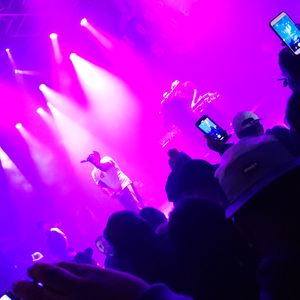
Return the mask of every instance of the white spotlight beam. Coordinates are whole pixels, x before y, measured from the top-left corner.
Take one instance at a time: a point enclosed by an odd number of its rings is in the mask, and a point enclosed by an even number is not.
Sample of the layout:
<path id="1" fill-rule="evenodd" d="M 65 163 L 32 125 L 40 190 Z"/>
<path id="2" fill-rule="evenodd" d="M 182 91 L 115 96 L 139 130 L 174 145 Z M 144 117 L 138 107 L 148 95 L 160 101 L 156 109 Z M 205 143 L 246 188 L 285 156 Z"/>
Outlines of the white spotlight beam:
<path id="1" fill-rule="evenodd" d="M 53 52 L 55 60 L 58 64 L 61 64 L 63 59 L 60 47 L 57 33 L 51 33 L 49 36 L 51 41 Z"/>
<path id="2" fill-rule="evenodd" d="M 98 30 L 92 25 L 88 22 L 86 18 L 85 18 L 81 20 L 81 26 L 87 29 L 92 35 L 100 44 L 100 45 L 108 50 L 112 50 L 113 48 L 113 44 L 106 35 Z"/>
<path id="3" fill-rule="evenodd" d="M 17 69 L 17 66 L 15 61 L 13 57 L 10 49 L 8 48 L 6 48 L 6 52 L 11 65 L 14 70 Z"/>

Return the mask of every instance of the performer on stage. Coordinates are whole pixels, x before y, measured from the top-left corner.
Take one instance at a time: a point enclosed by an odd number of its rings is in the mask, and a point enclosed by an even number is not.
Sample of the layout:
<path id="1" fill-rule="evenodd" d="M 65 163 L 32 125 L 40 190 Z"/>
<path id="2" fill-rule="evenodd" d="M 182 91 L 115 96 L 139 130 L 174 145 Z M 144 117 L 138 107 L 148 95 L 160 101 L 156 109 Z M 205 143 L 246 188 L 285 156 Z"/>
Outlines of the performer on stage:
<path id="1" fill-rule="evenodd" d="M 183 83 L 176 81 L 177 85 L 172 84 L 171 92 L 164 94 L 164 98 L 161 102 L 161 115 L 163 120 L 164 128 L 167 132 L 161 142 L 162 147 L 165 147 L 176 135 L 176 139 L 173 140 L 172 147 L 178 147 L 185 149 L 194 156 L 201 152 L 201 146 L 203 149 L 203 134 L 196 128 L 195 124 L 199 117 L 193 110 L 192 106 L 197 96 L 197 92 L 194 86 L 194 84 L 188 81 Z"/>
<path id="2" fill-rule="evenodd" d="M 96 151 L 92 151 L 86 160 L 94 165 L 91 175 L 96 184 L 101 188 L 104 193 L 111 197 L 116 197 L 126 209 L 131 211 L 138 212 L 143 206 L 141 199 L 136 190 L 132 182 L 127 175 L 125 175 L 117 164 L 111 157 L 105 156 L 101 158 L 100 154 Z"/>
<path id="3" fill-rule="evenodd" d="M 209 106 L 211 106 L 212 102 L 219 98 L 220 96 L 217 92 L 211 93 L 200 94 L 196 88 L 195 84 L 190 81 L 180 82 L 179 80 L 175 80 L 171 86 L 171 90 L 163 94 L 163 98 L 161 101 L 161 106 L 160 115 L 162 116 L 165 129 L 168 131 L 161 140 L 161 144 L 163 148 L 177 135 L 179 134 L 180 140 L 180 146 L 182 149 L 183 144 L 188 145 L 189 153 L 191 153 L 191 149 L 198 149 L 198 154 L 203 146 L 202 139 L 203 134 L 196 128 L 195 123 Z"/>

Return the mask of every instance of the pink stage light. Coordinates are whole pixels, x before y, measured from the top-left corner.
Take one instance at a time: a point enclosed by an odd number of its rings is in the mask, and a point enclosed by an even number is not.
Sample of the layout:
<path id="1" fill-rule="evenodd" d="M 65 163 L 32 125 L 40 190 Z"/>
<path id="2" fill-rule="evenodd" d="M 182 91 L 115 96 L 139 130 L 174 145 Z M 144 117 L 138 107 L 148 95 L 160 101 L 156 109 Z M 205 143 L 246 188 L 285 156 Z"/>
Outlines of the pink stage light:
<path id="1" fill-rule="evenodd" d="M 47 87 L 47 89 L 43 92 L 42 92 L 47 102 L 49 102 L 55 107 L 63 113 L 67 115 L 69 117 L 76 119 L 81 119 L 82 113 L 82 109 L 74 103 L 74 99 L 71 97 L 67 96 L 67 95 L 49 87 Z M 47 104 L 50 109 L 51 111 L 51 107 Z M 44 110 L 43 115 L 46 113 Z"/>
<path id="2" fill-rule="evenodd" d="M 21 123 L 18 123 L 15 125 L 16 129 L 20 130 L 23 126 Z"/>
<path id="3" fill-rule="evenodd" d="M 42 92 L 44 92 L 47 88 L 48 87 L 44 84 L 40 84 L 39 86 L 39 90 Z"/>
<path id="4" fill-rule="evenodd" d="M 123 80 L 106 70 L 76 55 L 76 58 L 71 60 L 82 88 L 88 100 L 89 100 L 92 113 L 96 115 L 99 120 L 98 125 L 102 127 L 103 133 L 111 137 L 120 138 L 125 139 L 126 134 L 130 135 L 134 129 L 137 122 L 139 122 L 140 113 L 138 101 L 131 90 Z M 126 124 L 126 126 L 122 126 L 122 131 L 120 131 L 120 124 Z"/>
<path id="5" fill-rule="evenodd" d="M 83 26 L 94 36 L 99 43 L 107 49 L 110 50 L 113 48 L 113 45 L 109 38 L 103 33 L 101 32 L 86 21 L 87 22 L 83 22 L 84 18 L 81 22 L 82 25 L 82 23 L 85 24 L 81 26 Z"/>
<path id="6" fill-rule="evenodd" d="M 58 35 L 56 33 L 52 33 L 48 36 L 51 37 L 49 38 L 53 40 L 58 38 Z"/>
<path id="7" fill-rule="evenodd" d="M 61 64 L 63 59 L 62 56 L 58 39 L 58 35 L 55 33 L 51 33 L 50 36 L 52 46 L 53 50 L 54 57 L 56 62 L 59 64 Z"/>
<path id="8" fill-rule="evenodd" d="M 77 57 L 79 56 L 75 53 L 71 53 L 69 57 L 72 62 L 76 57 Z"/>
<path id="9" fill-rule="evenodd" d="M 80 23 L 81 26 L 86 26 L 88 22 L 86 18 L 83 18 Z"/>
<path id="10" fill-rule="evenodd" d="M 6 48 L 5 50 L 7 54 L 7 56 L 10 62 L 12 67 L 14 70 L 17 69 L 17 66 L 15 61 L 12 55 L 12 53 L 11 53 L 9 48 Z"/>
<path id="11" fill-rule="evenodd" d="M 14 72 L 16 74 L 26 75 L 31 76 L 35 76 L 39 74 L 37 71 L 27 70 L 15 69 Z"/>
<path id="12" fill-rule="evenodd" d="M 49 101 L 46 103 L 49 108 L 50 109 L 54 108 L 54 107 Z"/>
<path id="13" fill-rule="evenodd" d="M 39 107 L 40 108 L 37 108 L 36 112 L 40 115 L 44 112 L 43 108 Z"/>

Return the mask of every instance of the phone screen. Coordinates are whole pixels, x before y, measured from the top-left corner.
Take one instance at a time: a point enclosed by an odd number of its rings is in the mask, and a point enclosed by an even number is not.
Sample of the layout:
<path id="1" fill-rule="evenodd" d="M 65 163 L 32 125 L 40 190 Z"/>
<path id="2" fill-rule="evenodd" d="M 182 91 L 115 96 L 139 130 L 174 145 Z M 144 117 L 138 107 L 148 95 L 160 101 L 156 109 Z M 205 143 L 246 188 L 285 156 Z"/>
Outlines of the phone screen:
<path id="1" fill-rule="evenodd" d="M 282 40 L 296 55 L 300 54 L 300 31 L 297 27 L 296 25 L 287 14 L 283 12 L 273 20 L 270 22 L 271 26 Z"/>
<path id="2" fill-rule="evenodd" d="M 211 119 L 207 116 L 204 116 L 201 118 L 196 122 L 196 126 L 207 135 L 214 139 L 222 141 L 227 139 L 227 135 L 224 129 L 223 129 L 219 126 Z"/>

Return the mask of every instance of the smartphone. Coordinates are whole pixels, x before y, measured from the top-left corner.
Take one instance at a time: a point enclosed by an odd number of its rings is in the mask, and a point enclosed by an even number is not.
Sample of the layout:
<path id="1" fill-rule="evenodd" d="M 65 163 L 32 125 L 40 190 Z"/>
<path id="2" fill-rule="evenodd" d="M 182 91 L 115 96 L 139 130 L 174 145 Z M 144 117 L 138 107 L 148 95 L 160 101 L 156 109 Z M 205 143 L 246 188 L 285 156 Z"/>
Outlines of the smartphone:
<path id="1" fill-rule="evenodd" d="M 284 12 L 282 12 L 269 23 L 271 27 L 280 38 L 293 52 L 293 53 L 297 55 L 300 54 L 300 31 L 297 26 L 291 18 Z"/>
<path id="2" fill-rule="evenodd" d="M 225 130 L 213 121 L 209 116 L 205 115 L 204 115 L 195 123 L 196 127 L 202 131 L 206 135 L 216 140 L 222 141 L 225 142 L 229 139 L 229 137 Z"/>

